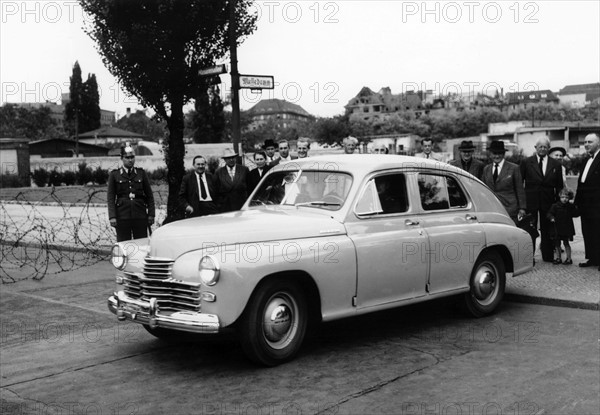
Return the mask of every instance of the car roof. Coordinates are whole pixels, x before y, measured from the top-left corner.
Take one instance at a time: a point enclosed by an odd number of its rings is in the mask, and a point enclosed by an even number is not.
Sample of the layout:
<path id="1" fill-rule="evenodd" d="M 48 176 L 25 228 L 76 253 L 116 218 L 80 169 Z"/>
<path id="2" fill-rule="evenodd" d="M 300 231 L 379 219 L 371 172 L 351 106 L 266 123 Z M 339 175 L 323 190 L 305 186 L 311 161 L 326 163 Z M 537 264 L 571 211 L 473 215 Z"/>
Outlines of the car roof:
<path id="1" fill-rule="evenodd" d="M 340 155 L 324 155 L 292 160 L 279 164 L 272 169 L 273 171 L 294 169 L 323 170 L 350 172 L 354 175 L 363 176 L 373 171 L 390 169 L 407 168 L 418 168 L 432 170 L 437 170 L 452 171 L 459 174 L 465 174 L 464 170 L 444 162 L 410 156 L 396 155 L 366 154 L 342 154 Z"/>

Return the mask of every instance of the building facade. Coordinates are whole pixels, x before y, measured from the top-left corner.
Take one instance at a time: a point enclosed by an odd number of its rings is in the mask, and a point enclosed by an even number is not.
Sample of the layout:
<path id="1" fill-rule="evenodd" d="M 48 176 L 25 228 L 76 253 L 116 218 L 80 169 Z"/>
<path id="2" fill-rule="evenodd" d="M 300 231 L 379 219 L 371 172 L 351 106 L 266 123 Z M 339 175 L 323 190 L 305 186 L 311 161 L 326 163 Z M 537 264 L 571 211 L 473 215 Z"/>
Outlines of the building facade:
<path id="1" fill-rule="evenodd" d="M 315 118 L 300 106 L 284 100 L 276 99 L 266 99 L 259 102 L 245 113 L 251 118 L 249 129 L 253 130 L 269 122 L 274 122 L 280 128 L 291 128 L 301 122 L 313 120 Z"/>

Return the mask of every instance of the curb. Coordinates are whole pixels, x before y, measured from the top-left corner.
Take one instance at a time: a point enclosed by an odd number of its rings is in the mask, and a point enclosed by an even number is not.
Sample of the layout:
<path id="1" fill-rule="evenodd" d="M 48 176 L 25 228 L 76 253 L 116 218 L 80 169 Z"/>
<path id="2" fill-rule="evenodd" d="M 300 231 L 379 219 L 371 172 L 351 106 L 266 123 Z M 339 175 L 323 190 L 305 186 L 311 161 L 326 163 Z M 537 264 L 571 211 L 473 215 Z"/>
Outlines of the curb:
<path id="1" fill-rule="evenodd" d="M 559 299 L 555 298 L 512 293 L 505 293 L 504 297 L 504 301 L 534 304 L 552 306 L 570 308 L 589 310 L 593 310 L 595 311 L 600 310 L 600 304 L 598 303 L 575 300 Z"/>

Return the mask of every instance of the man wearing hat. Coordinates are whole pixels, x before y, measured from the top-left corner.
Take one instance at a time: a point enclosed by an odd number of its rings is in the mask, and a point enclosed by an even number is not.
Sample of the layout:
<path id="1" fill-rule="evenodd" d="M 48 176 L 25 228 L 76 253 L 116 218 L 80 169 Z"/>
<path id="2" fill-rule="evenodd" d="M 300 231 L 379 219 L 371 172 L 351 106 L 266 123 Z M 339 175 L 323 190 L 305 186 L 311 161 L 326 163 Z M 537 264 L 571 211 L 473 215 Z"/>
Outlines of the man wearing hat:
<path id="1" fill-rule="evenodd" d="M 249 169 L 245 166 L 236 163 L 238 155 L 231 149 L 226 148 L 221 156 L 225 162 L 225 165 L 217 169 L 214 176 L 214 180 L 217 202 L 220 212 L 226 212 L 239 210 L 245 202 L 248 196 L 247 184 Z"/>
<path id="2" fill-rule="evenodd" d="M 553 158 L 548 157 L 548 151 L 550 148 L 550 140 L 546 137 L 542 137 L 536 141 L 535 148 L 536 153 L 522 161 L 520 168 L 522 178 L 524 182 L 527 207 L 527 213 L 532 214 L 534 223 L 539 226 L 540 232 L 540 248 L 543 261 L 548 262 L 554 262 L 554 244 L 550 237 L 550 231 L 553 226 L 547 217 L 548 211 L 553 204 L 558 201 L 558 195 L 563 187 L 562 171 L 561 164 Z"/>
<path id="3" fill-rule="evenodd" d="M 482 180 L 496 195 L 507 211 L 509 215 L 517 225 L 518 220 L 526 214 L 526 201 L 519 166 L 504 159 L 506 149 L 503 141 L 493 141 L 488 149 L 492 163 L 485 166 L 483 170 Z"/>
<path id="4" fill-rule="evenodd" d="M 111 172 L 108 179 L 107 202 L 110 225 L 115 228 L 118 242 L 133 239 L 144 238 L 148 236 L 148 228 L 154 223 L 155 213 L 155 205 L 151 186 L 144 170 L 135 166 L 135 156 L 133 148 L 127 143 L 121 150 L 122 167 Z"/>
<path id="5" fill-rule="evenodd" d="M 567 154 L 566 150 L 562 147 L 552 147 L 548 152 L 548 156 L 560 162 L 562 169 L 563 184 L 566 186 L 566 168 L 564 164 L 564 158 L 565 160 Z"/>
<path id="6" fill-rule="evenodd" d="M 275 151 L 276 153 L 276 143 L 271 139 L 266 139 L 264 143 L 263 148 L 265 152 L 266 158 L 266 165 L 271 167 L 276 160 Z"/>
<path id="7" fill-rule="evenodd" d="M 458 148 L 460 155 L 460 160 L 452 160 L 449 164 L 463 169 L 476 177 L 481 180 L 485 164 L 477 159 L 473 158 L 473 155 L 475 148 L 471 140 L 463 140 Z"/>

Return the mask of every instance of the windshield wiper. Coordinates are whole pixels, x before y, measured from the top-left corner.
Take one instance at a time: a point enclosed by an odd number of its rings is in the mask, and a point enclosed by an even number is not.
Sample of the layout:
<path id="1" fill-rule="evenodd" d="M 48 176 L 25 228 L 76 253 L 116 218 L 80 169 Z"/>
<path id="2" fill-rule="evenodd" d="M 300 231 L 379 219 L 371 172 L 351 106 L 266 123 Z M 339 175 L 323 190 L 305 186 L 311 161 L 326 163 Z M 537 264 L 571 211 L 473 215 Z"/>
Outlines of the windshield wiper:
<path id="1" fill-rule="evenodd" d="M 294 205 L 297 206 L 341 206 L 341 204 L 339 203 L 333 203 L 322 201 L 314 201 L 310 202 L 304 202 L 296 204 Z"/>

